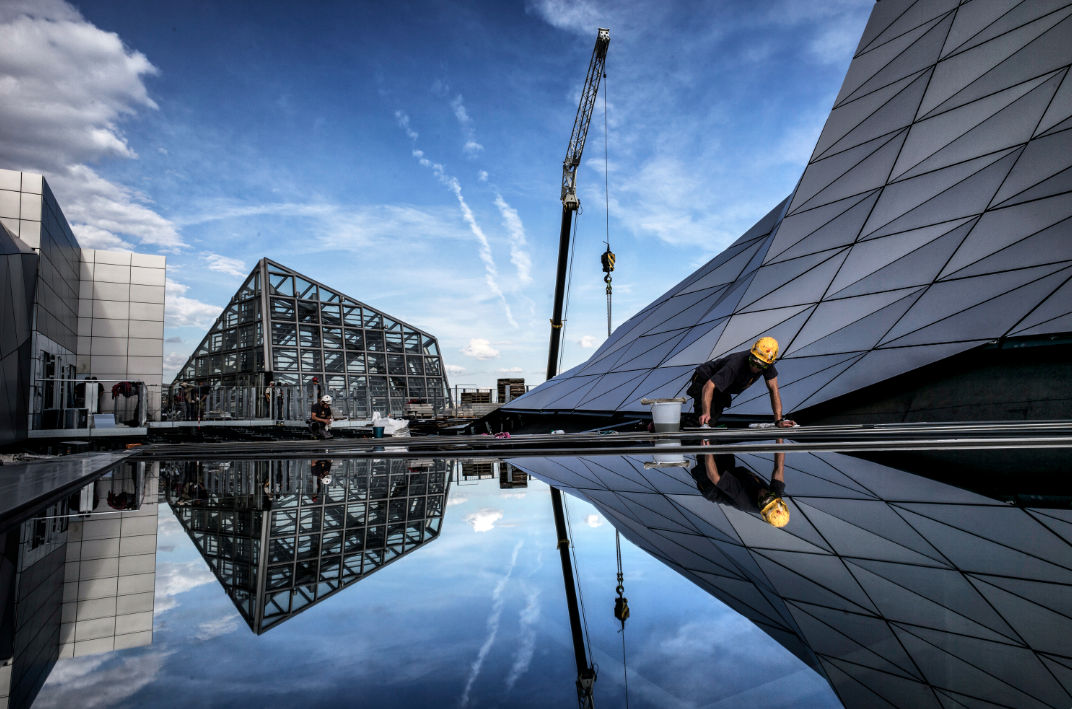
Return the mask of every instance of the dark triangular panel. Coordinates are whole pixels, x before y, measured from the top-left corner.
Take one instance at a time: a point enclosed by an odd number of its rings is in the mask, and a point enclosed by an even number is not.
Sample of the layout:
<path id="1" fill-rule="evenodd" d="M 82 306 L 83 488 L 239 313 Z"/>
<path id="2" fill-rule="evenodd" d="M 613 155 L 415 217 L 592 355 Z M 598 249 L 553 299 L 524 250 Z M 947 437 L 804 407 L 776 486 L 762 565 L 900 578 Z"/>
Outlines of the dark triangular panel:
<path id="1" fill-rule="evenodd" d="M 858 236 L 863 225 L 878 198 L 878 193 L 876 192 L 862 200 L 856 205 L 778 255 L 777 260 L 780 261 L 852 244 Z"/>
<path id="2" fill-rule="evenodd" d="M 691 364 L 697 365 L 707 361 L 717 342 L 728 319 L 714 323 L 704 324 L 693 328 L 675 347 L 665 360 L 664 365 L 675 366 Z"/>
<path id="3" fill-rule="evenodd" d="M 911 124 L 930 78 L 930 70 L 925 70 L 896 83 L 895 87 L 905 84 L 903 89 L 876 110 L 867 116 L 825 152 L 832 155 L 884 135 L 891 133 Z M 858 102 L 862 103 L 872 98 L 873 93 L 843 106 L 839 110 L 846 110 Z M 888 89 L 883 89 L 874 94 L 886 93 Z"/>
<path id="4" fill-rule="evenodd" d="M 934 560 L 943 563 L 941 555 L 884 502 L 878 500 L 858 499 L 851 500 L 839 499 L 815 498 L 806 501 L 808 505 L 889 540 Z"/>
<path id="5" fill-rule="evenodd" d="M 1010 334 L 1014 336 L 1021 333 L 1025 334 L 1033 328 L 1044 324 L 1062 316 L 1067 317 L 1072 310 L 1072 281 L 1068 281 L 1053 293 L 1018 324 Z M 1059 330 L 1051 330 L 1057 333 Z"/>
<path id="6" fill-rule="evenodd" d="M 972 575 L 968 578 L 994 608 L 1029 646 L 1037 651 L 1050 652 L 1061 655 L 1068 655 L 1068 639 L 1072 634 L 1072 619 L 988 583 L 987 578 Z"/>
<path id="7" fill-rule="evenodd" d="M 812 197 L 802 204 L 801 209 L 808 209 L 833 202 L 880 187 L 888 181 L 892 169 L 908 131 L 903 130 L 891 136 L 888 141 L 850 169 L 838 175 L 826 184 Z M 809 170 L 826 162 L 836 161 L 840 155 L 836 155 L 821 162 L 810 165 Z M 801 185 L 809 184 L 802 179 Z M 852 153 L 853 149 L 845 152 Z"/>
<path id="8" fill-rule="evenodd" d="M 1065 79 L 1058 90 L 1037 129 L 1037 134 L 1040 135 L 1049 132 L 1072 117 L 1072 82 L 1066 73 Z"/>
<path id="9" fill-rule="evenodd" d="M 767 253 L 765 261 L 772 261 L 784 251 L 815 231 L 849 210 L 863 200 L 869 198 L 872 194 L 864 194 L 855 196 L 813 209 L 799 212 L 786 218 L 782 223 L 776 236 Z"/>
<path id="10" fill-rule="evenodd" d="M 830 258 L 763 297 L 746 305 L 741 311 L 757 311 L 808 303 L 817 303 L 822 298 L 848 253 L 847 249 L 836 252 L 823 252 L 831 254 Z"/>
<path id="11" fill-rule="evenodd" d="M 784 349 L 786 357 L 811 344 L 862 320 L 872 319 L 887 307 L 919 292 L 919 287 L 880 292 L 873 294 L 838 300 L 827 300 L 819 305 L 808 322 L 791 344 Z M 832 349 L 831 352 L 846 352 L 866 350 L 878 343 L 876 338 L 874 342 L 858 341 L 848 349 Z M 906 303 L 900 312 L 908 308 Z M 779 367 L 781 372 L 781 361 Z"/>
<path id="12" fill-rule="evenodd" d="M 1072 149 L 1072 130 L 1032 140 L 994 198 L 994 204 L 1000 207 L 1006 202 L 1017 201 L 1026 201 L 1032 197 L 1012 199 L 1025 191 L 1044 183 L 1054 176 L 1068 172 L 1068 155 Z M 1057 189 L 1052 193 L 1066 191 L 1072 187 Z"/>
<path id="13" fill-rule="evenodd" d="M 864 121 L 877 112 L 885 108 L 890 101 L 918 79 L 918 75 L 911 75 L 888 86 L 857 99 L 834 108 L 828 117 L 810 160 L 815 161 L 828 152 L 833 153 L 841 150 L 830 150 L 834 144 L 838 143 Z M 902 126 L 911 123 L 912 115 L 900 125 Z M 869 140 L 882 134 L 873 134 L 864 140 Z M 857 141 L 845 147 L 853 147 L 863 141 Z"/>
<path id="14" fill-rule="evenodd" d="M 973 38 L 1014 7 L 1023 2 L 1023 0 L 991 0 L 987 2 L 972 4 L 964 4 L 959 8 L 942 53 L 943 58 L 949 55 Z"/>

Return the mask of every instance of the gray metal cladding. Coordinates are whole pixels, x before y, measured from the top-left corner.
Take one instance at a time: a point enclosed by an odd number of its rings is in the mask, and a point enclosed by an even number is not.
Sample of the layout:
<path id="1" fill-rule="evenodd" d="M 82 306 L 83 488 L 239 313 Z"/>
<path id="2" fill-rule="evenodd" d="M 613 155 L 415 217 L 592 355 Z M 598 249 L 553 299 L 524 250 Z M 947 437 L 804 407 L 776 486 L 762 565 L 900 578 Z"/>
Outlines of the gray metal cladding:
<path id="1" fill-rule="evenodd" d="M 0 302 L 4 306 L 0 310 L 0 446 L 15 443 L 27 437 L 28 405 L 30 394 L 33 310 L 39 258 L 30 248 L 4 226 L 0 224 Z"/>
<path id="2" fill-rule="evenodd" d="M 506 405 L 519 410 L 642 411 L 641 398 L 680 396 L 697 364 L 743 348 L 762 335 L 774 335 L 782 345 L 779 380 L 785 410 L 800 410 L 1003 337 L 1038 336 L 1072 332 L 1072 45 L 1072 3 L 1062 2 L 884 0 L 877 3 L 814 152 L 794 192 L 725 251 L 619 327 L 589 360 Z M 769 414 L 767 397 L 751 392 L 735 401 L 730 414 Z"/>

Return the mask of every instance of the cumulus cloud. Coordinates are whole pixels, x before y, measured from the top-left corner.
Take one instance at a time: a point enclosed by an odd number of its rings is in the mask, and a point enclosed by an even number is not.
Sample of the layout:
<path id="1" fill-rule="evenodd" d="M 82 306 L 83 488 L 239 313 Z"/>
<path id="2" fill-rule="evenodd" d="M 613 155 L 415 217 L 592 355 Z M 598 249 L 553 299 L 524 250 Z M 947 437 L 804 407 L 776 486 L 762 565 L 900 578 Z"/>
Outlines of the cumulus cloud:
<path id="1" fill-rule="evenodd" d="M 49 675 L 33 706 L 39 709 L 63 708 L 76 706 L 88 709 L 117 706 L 157 680 L 167 657 L 173 653 L 156 650 L 143 654 L 105 654 L 71 659 L 58 663 Z"/>
<path id="2" fill-rule="evenodd" d="M 90 248 L 129 248 L 135 242 L 173 251 L 184 245 L 174 224 L 154 211 L 147 195 L 102 178 L 86 164 L 109 159 L 136 159 L 137 155 L 124 136 L 120 124 L 142 111 L 158 108 L 149 95 L 144 80 L 159 73 L 143 53 L 127 48 L 116 33 L 103 31 L 85 20 L 73 6 L 59 0 L 36 2 L 8 2 L 0 6 L 0 160 L 12 168 L 43 173 L 52 186 L 81 245 Z"/>
<path id="3" fill-rule="evenodd" d="M 243 261 L 236 259 L 209 252 L 206 252 L 199 257 L 205 261 L 209 270 L 241 278 L 247 276 L 249 272 Z"/>
<path id="4" fill-rule="evenodd" d="M 202 585 L 214 583 L 215 579 L 203 562 L 164 562 L 157 565 L 154 607 L 154 614 L 158 615 L 179 605 L 175 597 Z"/>
<path id="5" fill-rule="evenodd" d="M 492 594 L 493 606 L 487 622 L 487 636 L 478 653 L 477 657 L 472 664 L 467 682 L 459 702 L 460 706 L 464 708 L 468 705 L 472 686 L 480 672 L 484 661 L 494 642 L 499 628 L 502 610 L 504 602 L 503 592 L 515 568 L 519 552 L 524 542 L 523 540 L 518 542 L 513 551 L 510 563 L 504 575 L 497 584 Z"/>
<path id="6" fill-rule="evenodd" d="M 517 270 L 517 276 L 518 284 L 522 286 L 527 285 L 532 282 L 531 273 L 531 258 L 526 249 L 527 243 L 524 227 L 517 211 L 504 200 L 500 194 L 496 193 L 495 204 L 499 210 L 505 227 L 510 238 L 511 260 Z"/>
<path id="7" fill-rule="evenodd" d="M 582 348 L 588 349 L 596 347 L 598 343 L 596 338 L 590 335 L 586 335 L 576 342 Z"/>
<path id="8" fill-rule="evenodd" d="M 592 34 L 599 25 L 601 15 L 595 3 L 588 0 L 531 0 L 526 5 L 527 12 L 536 14 L 554 27 L 581 34 Z"/>
<path id="9" fill-rule="evenodd" d="M 589 527 L 596 528 L 603 525 L 603 521 L 599 514 L 590 514 L 585 517 L 584 521 Z"/>
<path id="10" fill-rule="evenodd" d="M 463 366 L 451 364 L 444 365 L 446 371 L 450 374 L 460 374 L 466 372 L 466 368 Z"/>
<path id="11" fill-rule="evenodd" d="M 452 506 L 461 504 L 468 501 L 469 499 L 468 497 L 461 495 L 451 495 L 447 502 L 447 506 Z"/>
<path id="12" fill-rule="evenodd" d="M 498 373 L 503 374 L 520 373 L 523 371 L 521 367 L 513 367 L 509 368 L 501 368 L 494 370 Z"/>
<path id="13" fill-rule="evenodd" d="M 490 341 L 480 338 L 472 338 L 467 346 L 460 350 L 461 354 L 480 360 L 488 360 L 496 358 L 500 356 L 500 352 L 492 347 Z"/>
<path id="14" fill-rule="evenodd" d="M 476 142 L 475 137 L 475 132 L 472 119 L 468 114 L 463 102 L 463 96 L 459 93 L 451 103 L 451 107 L 462 131 L 465 142 L 463 148 L 466 153 L 473 156 L 483 150 L 483 146 Z"/>
<path id="15" fill-rule="evenodd" d="M 481 509 L 464 517 L 463 520 L 471 525 L 476 532 L 486 532 L 494 529 L 495 523 L 503 517 L 503 511 L 491 508 L 481 508 Z"/>
<path id="16" fill-rule="evenodd" d="M 221 307 L 210 305 L 184 295 L 190 287 L 166 278 L 165 297 L 165 325 L 172 327 L 208 327 L 222 311 Z"/>
<path id="17" fill-rule="evenodd" d="M 165 373 L 174 374 L 184 365 L 189 358 L 189 354 L 184 354 L 172 352 L 165 355 L 163 359 L 163 369 Z M 165 380 L 170 377 L 165 376 Z"/>

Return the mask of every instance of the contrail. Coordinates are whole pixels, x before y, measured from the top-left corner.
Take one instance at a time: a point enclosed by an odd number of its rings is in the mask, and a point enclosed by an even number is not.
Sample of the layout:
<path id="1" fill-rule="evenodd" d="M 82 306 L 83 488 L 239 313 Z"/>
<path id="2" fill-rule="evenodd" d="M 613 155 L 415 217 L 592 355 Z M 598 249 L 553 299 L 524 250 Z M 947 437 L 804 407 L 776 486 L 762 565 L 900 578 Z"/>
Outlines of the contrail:
<path id="1" fill-rule="evenodd" d="M 531 283 L 531 257 L 525 249 L 527 245 L 524 227 L 517 211 L 513 208 L 496 192 L 495 204 L 500 211 L 505 226 L 511 238 L 511 260 L 517 269 L 519 285 L 525 285 Z"/>
<path id="2" fill-rule="evenodd" d="M 469 701 L 471 688 L 481 670 L 483 663 L 495 640 L 499 626 L 504 600 L 502 596 L 503 591 L 511 576 L 524 540 L 520 540 L 515 546 L 509 566 L 505 574 L 496 586 L 492 593 L 493 605 L 492 612 L 487 621 L 488 635 L 471 667 L 470 673 L 464 690 L 459 702 L 459 707 L 466 707 Z"/>
<path id="3" fill-rule="evenodd" d="M 532 589 L 527 594 L 526 605 L 520 613 L 520 643 L 515 655 L 515 660 L 506 679 L 506 688 L 509 692 L 516 682 L 529 668 L 534 652 L 536 640 L 536 625 L 540 617 L 539 594 L 539 589 Z"/>

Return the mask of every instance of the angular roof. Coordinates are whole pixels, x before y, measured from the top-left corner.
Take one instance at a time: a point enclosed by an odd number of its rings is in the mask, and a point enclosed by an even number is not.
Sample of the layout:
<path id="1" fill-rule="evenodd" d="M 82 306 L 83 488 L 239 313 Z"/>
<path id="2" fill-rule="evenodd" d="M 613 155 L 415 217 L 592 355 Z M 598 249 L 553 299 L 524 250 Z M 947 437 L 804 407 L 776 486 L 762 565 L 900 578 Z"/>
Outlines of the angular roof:
<path id="1" fill-rule="evenodd" d="M 745 348 L 763 334 L 780 341 L 779 382 L 785 411 L 798 411 L 997 339 L 1072 331 L 1072 77 L 1072 5 L 1027 3 L 885 0 L 877 3 L 809 163 L 794 192 L 726 250 L 626 322 L 588 360 L 505 406 L 521 410 L 642 411 L 640 398 L 679 396 L 698 364 Z M 758 388 L 741 395 L 727 413 L 770 413 L 765 390 Z"/>

